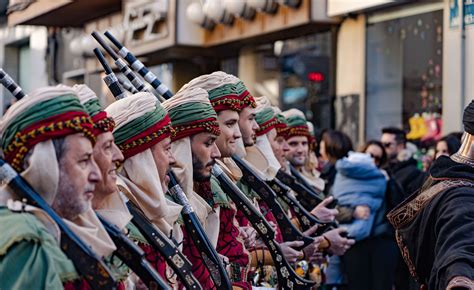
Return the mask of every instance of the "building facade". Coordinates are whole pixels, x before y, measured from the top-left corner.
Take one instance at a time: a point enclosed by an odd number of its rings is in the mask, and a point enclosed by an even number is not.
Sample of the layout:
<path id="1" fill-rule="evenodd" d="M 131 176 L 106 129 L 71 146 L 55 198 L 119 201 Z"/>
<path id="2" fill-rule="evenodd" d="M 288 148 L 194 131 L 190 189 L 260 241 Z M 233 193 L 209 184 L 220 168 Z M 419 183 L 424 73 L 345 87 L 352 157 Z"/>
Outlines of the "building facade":
<path id="1" fill-rule="evenodd" d="M 38 0 L 11 10 L 8 18 L 9 24 L 43 25 L 49 27 L 47 38 L 55 40 L 56 50 L 51 61 L 55 77 L 48 82 L 58 81 L 68 83 L 84 82 L 97 91 L 101 91 L 105 102 L 113 101 L 101 79 L 103 71 L 91 52 L 97 45 L 89 34 L 93 31 L 110 31 L 144 62 L 174 92 L 195 76 L 217 70 L 222 70 L 237 75 L 247 84 L 254 95 L 265 95 L 284 109 L 295 107 L 302 109 L 317 128 L 336 128 L 348 133 L 356 143 L 379 137 L 381 127 L 394 126 L 405 128 L 413 140 L 429 142 L 448 132 L 461 130 L 461 110 L 473 96 L 472 68 L 473 56 L 469 53 L 473 45 L 471 4 L 462 0 L 376 0 L 358 1 L 336 0 L 289 0 L 281 1 L 241 0 L 139 0 L 53 1 Z"/>

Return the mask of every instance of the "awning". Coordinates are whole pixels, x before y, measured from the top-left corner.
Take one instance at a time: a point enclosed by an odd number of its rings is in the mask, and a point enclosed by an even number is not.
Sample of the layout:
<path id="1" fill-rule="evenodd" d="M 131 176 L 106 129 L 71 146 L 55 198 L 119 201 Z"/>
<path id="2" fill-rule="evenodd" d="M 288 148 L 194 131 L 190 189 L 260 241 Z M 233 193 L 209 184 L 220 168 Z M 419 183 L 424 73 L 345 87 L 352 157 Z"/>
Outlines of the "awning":
<path id="1" fill-rule="evenodd" d="M 122 0 L 74 0 L 76 1 L 67 0 L 10 0 L 8 11 L 8 25 L 12 26 L 21 24 L 26 25 L 36 25 L 62 27 L 78 27 L 83 26 L 86 22 L 121 10 Z"/>

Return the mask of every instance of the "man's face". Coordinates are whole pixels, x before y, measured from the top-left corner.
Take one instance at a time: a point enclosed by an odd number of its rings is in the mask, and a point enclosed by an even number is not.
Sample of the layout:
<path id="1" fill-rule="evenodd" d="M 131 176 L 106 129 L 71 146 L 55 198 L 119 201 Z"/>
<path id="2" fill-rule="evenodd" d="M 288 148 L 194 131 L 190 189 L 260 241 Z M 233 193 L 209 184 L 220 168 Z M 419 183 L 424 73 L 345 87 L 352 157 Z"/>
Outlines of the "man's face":
<path id="1" fill-rule="evenodd" d="M 171 151 L 171 138 L 167 137 L 156 144 L 150 148 L 157 168 L 161 184 L 162 184 L 163 188 L 168 188 L 169 178 L 166 176 L 171 167 L 176 161 Z"/>
<path id="2" fill-rule="evenodd" d="M 242 136 L 243 142 L 246 147 L 254 145 L 256 137 L 256 131 L 259 127 L 256 121 L 255 120 L 255 109 L 251 107 L 245 107 L 240 113 L 239 126 Z"/>
<path id="3" fill-rule="evenodd" d="M 90 208 L 92 199 L 94 195 L 95 186 L 101 181 L 101 174 L 99 168 L 93 158 L 93 147 L 90 141 L 81 134 L 74 134 L 65 137 L 64 144 L 64 150 L 61 158 L 59 161 L 59 168 L 60 174 L 58 188 L 58 192 L 52 206 L 55 211 L 62 217 L 71 220 L 75 219 L 78 215 L 85 212 Z"/>
<path id="4" fill-rule="evenodd" d="M 116 163 L 123 161 L 124 158 L 121 152 L 114 142 L 114 138 L 112 132 L 106 132 L 97 136 L 97 140 L 94 146 L 93 151 L 93 156 L 95 161 L 99 167 L 101 173 L 102 179 L 95 187 L 94 196 L 105 196 L 113 193 L 117 191 L 116 181 L 117 177 L 116 172 Z"/>
<path id="5" fill-rule="evenodd" d="M 215 142 L 218 136 L 210 133 L 204 132 L 192 136 L 191 140 L 191 144 L 193 168 L 193 177 L 194 181 L 202 182 L 210 180 L 212 167 L 215 163 L 215 159 L 221 157 L 219 150 Z"/>
<path id="6" fill-rule="evenodd" d="M 295 136 L 288 139 L 289 150 L 287 154 L 286 153 L 286 157 L 291 164 L 296 167 L 300 167 L 305 165 L 308 154 L 309 147 L 308 144 L 308 138 L 305 136 Z"/>
<path id="7" fill-rule="evenodd" d="M 277 159 L 282 167 L 286 167 L 286 155 L 290 149 L 284 137 L 280 136 L 278 136 L 276 131 L 277 130 L 273 129 L 267 133 L 267 137 L 271 145 L 274 154 Z"/>
<path id="8" fill-rule="evenodd" d="M 222 157 L 229 157 L 236 153 L 237 148 L 236 140 L 242 137 L 238 124 L 239 116 L 238 112 L 231 110 L 225 110 L 218 113 L 217 120 L 218 120 L 221 133 L 217 138 L 216 143 Z"/>
<path id="9" fill-rule="evenodd" d="M 398 144 L 396 141 L 396 135 L 394 134 L 384 133 L 383 135 L 382 133 L 381 141 L 384 147 L 387 154 L 388 158 L 392 160 L 396 158 L 399 152 L 404 149 L 404 148 L 403 144 Z"/>

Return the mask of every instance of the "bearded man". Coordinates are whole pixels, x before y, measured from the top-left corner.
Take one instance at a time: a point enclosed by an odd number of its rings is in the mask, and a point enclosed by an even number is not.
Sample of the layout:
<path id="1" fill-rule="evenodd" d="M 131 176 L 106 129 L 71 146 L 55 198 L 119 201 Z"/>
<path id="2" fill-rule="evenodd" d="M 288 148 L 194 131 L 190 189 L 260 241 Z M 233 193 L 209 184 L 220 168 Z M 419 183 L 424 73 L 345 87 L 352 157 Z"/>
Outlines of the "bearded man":
<path id="1" fill-rule="evenodd" d="M 36 90 L 13 105 L 4 116 L 0 125 L 2 151 L 6 161 L 10 163 L 66 222 L 76 234 L 98 254 L 102 257 L 108 257 L 116 248 L 90 208 L 96 186 L 101 180 L 101 175 L 98 167 L 93 158 L 93 144 L 95 140 L 92 121 L 72 89 L 63 87 L 47 87 Z M 15 288 L 22 289 L 40 288 L 45 289 L 82 288 L 89 287 L 76 271 L 73 264 L 59 248 L 59 228 L 42 210 L 19 202 L 15 194 L 4 186 L 1 192 L 1 245 L 2 249 L 0 267 L 2 277 L 0 284 L 7 289 Z M 90 237 L 89 229 L 95 229 L 96 239 Z M 90 226 L 83 226 L 83 222 Z"/>

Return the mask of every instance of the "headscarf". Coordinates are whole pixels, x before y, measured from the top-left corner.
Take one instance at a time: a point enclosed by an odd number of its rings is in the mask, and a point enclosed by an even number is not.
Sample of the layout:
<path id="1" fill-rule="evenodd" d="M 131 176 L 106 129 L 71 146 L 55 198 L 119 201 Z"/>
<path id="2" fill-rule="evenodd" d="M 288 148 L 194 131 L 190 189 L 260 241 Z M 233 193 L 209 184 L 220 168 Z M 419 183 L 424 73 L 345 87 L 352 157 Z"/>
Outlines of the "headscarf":
<path id="1" fill-rule="evenodd" d="M 235 85 L 235 90 L 241 102 L 242 109 L 249 106 L 255 108 L 256 108 L 257 105 L 255 100 L 248 90 L 247 88 L 241 80 L 235 76 L 231 74 L 227 74 L 226 82 L 229 82 Z"/>
<path id="2" fill-rule="evenodd" d="M 145 92 L 140 92 L 126 98 L 118 100 L 104 110 L 115 120 L 116 126 L 113 132 L 116 144 L 123 153 L 125 158 L 122 171 L 119 176 L 118 184 L 127 198 L 140 208 L 151 221 L 155 225 L 168 236 L 174 227 L 181 211 L 181 206 L 169 200 L 165 197 L 156 164 L 150 148 L 174 132 L 171 126 L 169 116 L 153 94 Z M 180 234 L 176 229 L 173 234 Z"/>
<path id="3" fill-rule="evenodd" d="M 34 188 L 50 205 L 56 197 L 59 183 L 59 165 L 52 139 L 65 137 L 72 134 L 81 133 L 95 143 L 95 138 L 93 131 L 93 123 L 86 110 L 81 104 L 74 90 L 66 86 L 48 87 L 38 89 L 14 104 L 7 112 L 0 125 L 0 129 L 2 141 L 2 149 L 6 159 Z M 73 221 L 64 219 L 65 223 L 85 242 L 99 255 L 104 257 L 109 255 L 116 249 L 114 244 L 90 207 L 86 212 L 80 215 Z M 28 166 L 24 169 L 24 158 L 29 153 Z"/>
<path id="4" fill-rule="evenodd" d="M 181 88 L 180 91 L 187 90 L 190 88 L 201 88 L 208 92 L 210 102 L 216 113 L 226 110 L 231 110 L 239 112 L 243 109 L 243 102 L 237 93 L 235 84 L 231 82 L 231 80 L 225 72 L 218 71 L 211 74 L 202 75 L 192 80 Z"/>
<path id="5" fill-rule="evenodd" d="M 75 84 L 72 88 L 76 93 L 79 98 L 81 103 L 86 109 L 92 120 L 94 124 L 94 132 L 96 136 L 104 132 L 112 132 L 115 126 L 114 120 L 110 117 L 107 114 L 102 108 L 98 98 L 94 91 L 91 90 L 87 85 L 83 84 Z"/>
<path id="6" fill-rule="evenodd" d="M 209 101 L 207 92 L 201 88 L 189 87 L 181 90 L 171 98 L 163 102 L 163 106 L 169 113 L 173 127 L 177 132 L 175 137 L 173 138 L 172 149 L 176 162 L 173 166 L 173 171 L 176 175 L 178 180 L 190 203 L 193 207 L 200 221 L 214 246 L 217 244 L 217 240 L 219 227 L 219 212 L 213 212 L 212 209 L 205 200 L 194 191 L 192 156 L 191 143 L 190 137 L 203 132 L 208 132 L 216 135 L 220 134 L 219 126 L 217 120 L 217 116 Z"/>
<path id="7" fill-rule="evenodd" d="M 77 84 L 72 87 L 78 96 L 82 105 L 84 106 L 91 117 L 94 124 L 94 132 L 97 136 L 106 132 L 112 132 L 115 126 L 115 122 L 102 108 L 98 98 L 94 91 L 92 91 L 86 84 Z M 113 223 L 121 229 L 124 229 L 127 224 L 131 221 L 132 217 L 124 202 L 120 196 L 119 192 L 114 193 L 106 196 L 103 201 L 100 208 L 95 209 L 97 213 L 107 220 Z"/>
<path id="8" fill-rule="evenodd" d="M 261 97 L 257 98 L 256 117 L 256 121 L 260 127 L 257 133 L 256 143 L 252 146 L 246 148 L 246 155 L 245 159 L 261 172 L 265 179 L 273 179 L 281 166 L 277 159 L 273 153 L 273 150 L 267 136 L 268 132 L 275 128 L 278 122 L 275 117 L 275 113 L 268 98 L 262 95 Z"/>
<path id="9" fill-rule="evenodd" d="M 309 140 L 310 135 L 306 119 L 304 113 L 297 109 L 292 108 L 282 113 L 285 118 L 286 118 L 288 127 L 287 135 L 287 139 L 288 139 L 294 136 L 303 136 L 308 137 Z"/>

